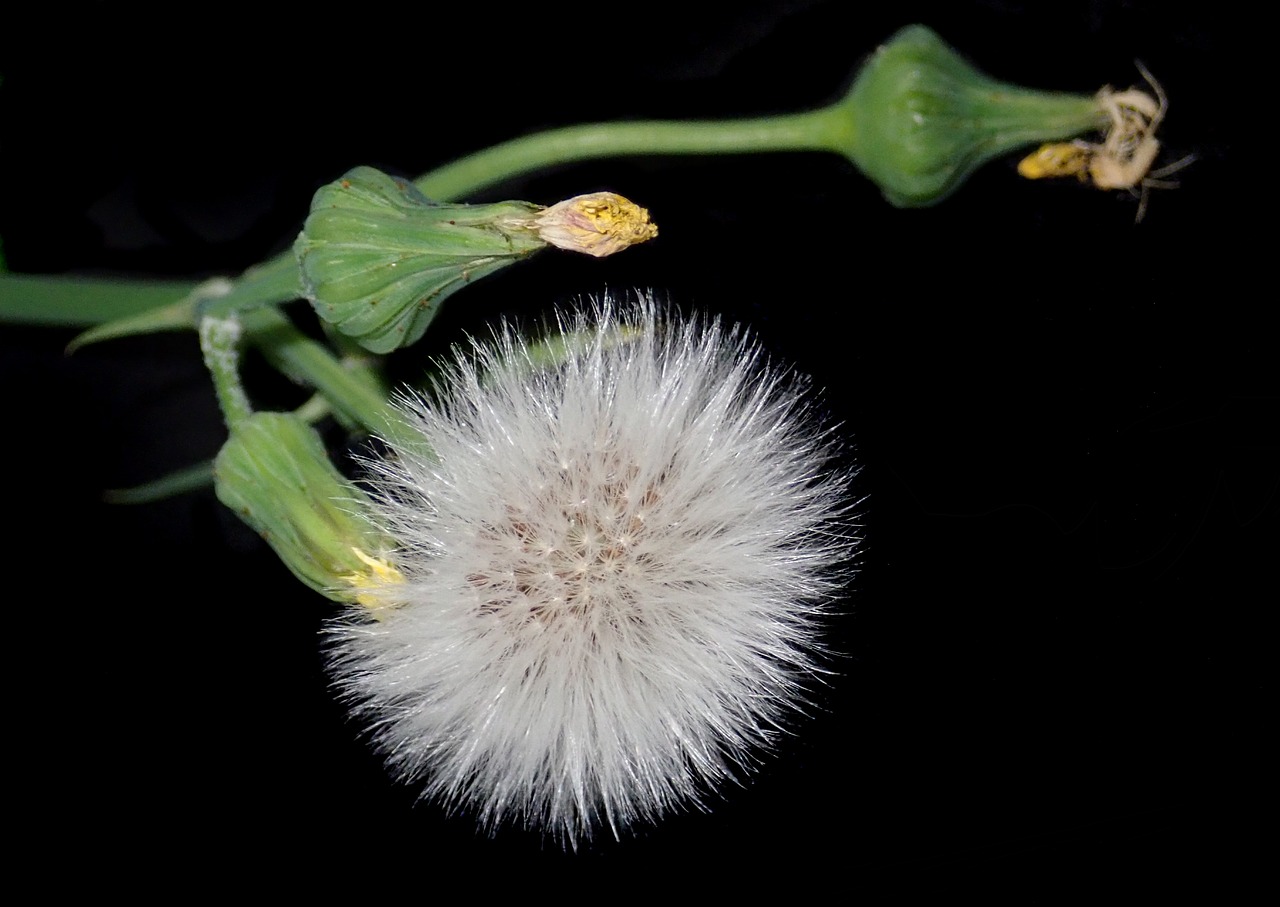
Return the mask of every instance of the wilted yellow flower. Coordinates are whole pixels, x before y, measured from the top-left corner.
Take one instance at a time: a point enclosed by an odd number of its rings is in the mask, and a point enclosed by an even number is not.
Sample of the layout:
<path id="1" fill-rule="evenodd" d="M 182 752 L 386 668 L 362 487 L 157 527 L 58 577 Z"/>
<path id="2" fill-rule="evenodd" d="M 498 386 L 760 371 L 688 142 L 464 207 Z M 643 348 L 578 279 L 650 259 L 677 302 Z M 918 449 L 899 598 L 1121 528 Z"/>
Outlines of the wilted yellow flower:
<path id="1" fill-rule="evenodd" d="M 576 196 L 550 206 L 533 219 L 533 225 L 539 237 L 552 246 L 597 257 L 604 257 L 657 236 L 657 226 L 650 221 L 648 210 L 612 192 L 600 192 Z"/>

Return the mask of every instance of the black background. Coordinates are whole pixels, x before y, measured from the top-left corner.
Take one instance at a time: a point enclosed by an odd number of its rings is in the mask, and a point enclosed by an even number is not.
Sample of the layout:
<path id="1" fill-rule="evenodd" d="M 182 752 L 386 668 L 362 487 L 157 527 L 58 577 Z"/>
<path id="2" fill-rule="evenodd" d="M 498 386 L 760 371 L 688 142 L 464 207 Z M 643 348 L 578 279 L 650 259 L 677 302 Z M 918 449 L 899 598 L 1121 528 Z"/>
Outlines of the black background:
<path id="1" fill-rule="evenodd" d="M 422 348 L 396 357 L 396 374 L 413 378 L 425 357 L 505 312 L 527 314 L 587 294 L 650 286 L 679 305 L 749 324 L 770 351 L 813 376 L 856 450 L 866 543 L 833 642 L 844 655 L 814 714 L 749 783 L 694 813 L 568 854 L 534 834 L 506 828 L 493 839 L 388 781 L 328 690 L 316 634 L 334 606 L 303 588 L 205 492 L 139 508 L 103 505 L 100 494 L 212 456 L 223 439 L 220 419 L 191 334 L 126 339 L 62 355 L 72 330 L 0 326 L 8 551 L 9 747 L 23 757 L 14 798 L 27 804 L 32 851 L 103 857 L 101 871 L 132 881 L 148 880 L 157 860 L 174 872 L 288 863 L 381 884 L 468 865 L 689 866 L 722 885 L 777 869 L 785 878 L 842 878 L 846 891 L 933 884 L 1038 903 L 1077 889 L 1101 897 L 1195 883 L 1230 886 L 1261 859 L 1260 728 L 1275 718 L 1264 706 L 1264 610 L 1274 610 L 1280 401 L 1269 300 L 1250 282 L 1250 183 L 1231 146 L 1224 104 L 1239 91 L 1239 24 L 1232 4 L 1207 5 L 1191 19 L 1158 2 L 906 2 L 881 5 L 773 0 L 715 14 L 688 3 L 533 5 L 521 13 L 466 3 L 443 18 L 425 3 L 408 12 L 227 4 L 160 14 L 100 3 L 29 11 L 3 38 L 1 234 L 12 271 L 183 277 L 233 274 L 290 244 L 316 187 L 360 163 L 411 176 L 472 150 L 545 127 L 604 119 L 757 115 L 812 107 L 840 96 L 864 56 L 902 25 L 925 22 L 992 76 L 1032 87 L 1080 92 L 1139 83 L 1135 57 L 1160 79 L 1170 99 L 1164 161 L 1195 153 L 1176 190 L 1153 190 L 1143 224 L 1129 195 L 1017 179 L 1016 156 L 989 164 L 937 208 L 896 211 L 843 159 L 818 155 L 600 160 L 515 179 L 482 196 L 545 202 L 609 187 L 648 207 L 662 230 L 657 241 L 601 262 L 550 252 L 451 298 Z M 290 392 L 264 383 L 265 400 L 289 406 Z"/>

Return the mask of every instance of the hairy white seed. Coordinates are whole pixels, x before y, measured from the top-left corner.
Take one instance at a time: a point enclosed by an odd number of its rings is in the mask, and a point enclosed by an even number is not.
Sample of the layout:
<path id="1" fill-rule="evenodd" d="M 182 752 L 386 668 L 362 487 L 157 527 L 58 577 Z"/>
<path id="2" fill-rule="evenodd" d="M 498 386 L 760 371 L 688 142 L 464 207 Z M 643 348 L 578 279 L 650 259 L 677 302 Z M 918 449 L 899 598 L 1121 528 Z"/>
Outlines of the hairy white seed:
<path id="1" fill-rule="evenodd" d="M 776 738 L 816 670 L 823 618 L 842 587 L 854 541 L 847 531 L 849 474 L 833 468 L 834 439 L 806 402 L 804 382 L 773 369 L 742 333 L 711 321 L 666 318 L 650 298 L 626 307 L 605 299 L 583 315 L 560 317 L 567 350 L 553 366 L 539 365 L 509 326 L 448 364 L 435 396 L 405 399 L 401 410 L 435 451 L 401 449 L 372 466 L 380 515 L 401 548 L 391 555 L 405 581 L 373 590 L 386 601 L 377 620 L 349 618 L 331 628 L 331 656 L 337 683 L 367 720 L 392 772 L 490 828 L 506 820 L 541 828 L 573 845 L 603 825 L 614 832 L 696 803 L 726 779 L 743 775 Z"/>

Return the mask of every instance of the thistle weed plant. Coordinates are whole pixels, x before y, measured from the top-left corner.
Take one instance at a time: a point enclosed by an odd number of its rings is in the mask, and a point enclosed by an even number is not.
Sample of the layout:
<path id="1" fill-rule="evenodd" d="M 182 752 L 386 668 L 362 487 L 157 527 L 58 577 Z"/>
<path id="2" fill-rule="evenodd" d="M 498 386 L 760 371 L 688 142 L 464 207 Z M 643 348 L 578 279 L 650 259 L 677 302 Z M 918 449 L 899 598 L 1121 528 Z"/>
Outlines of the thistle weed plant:
<path id="1" fill-rule="evenodd" d="M 778 361 L 762 351 L 752 327 L 670 305 L 647 285 L 555 300 L 556 329 L 535 338 L 511 317 L 432 362 L 433 377 L 410 388 L 388 386 L 388 360 L 433 335 L 436 316 L 494 275 L 516 282 L 525 261 L 567 251 L 595 259 L 662 242 L 662 217 L 619 184 L 538 201 L 494 200 L 491 193 L 514 177 L 583 162 L 646 156 L 835 155 L 877 187 L 886 211 L 942 204 L 992 160 L 1045 143 L 1037 161 L 1087 153 L 1067 176 L 1119 168 L 1140 186 L 1147 168 L 1097 155 L 1155 156 L 1165 108 L 1139 91 L 1090 93 L 1029 90 L 989 77 L 923 25 L 868 39 L 862 64 L 840 98 L 809 110 L 728 120 L 641 120 L 568 126 L 513 138 L 410 179 L 358 165 L 319 188 L 293 247 L 234 278 L 166 282 L 0 276 L 0 316 L 9 322 L 83 327 L 76 348 L 163 330 L 196 335 L 228 430 L 216 460 L 127 492 L 129 500 L 151 500 L 213 484 L 228 510 L 256 532 L 301 582 L 334 602 L 321 641 L 334 687 L 393 776 L 436 806 L 466 816 L 486 832 L 523 825 L 572 849 L 601 836 L 620 838 L 692 809 L 714 809 L 723 790 L 746 781 L 787 735 L 805 733 L 813 691 L 826 683 L 827 627 L 848 610 L 860 540 L 858 478 L 847 457 L 856 428 L 835 424 L 805 375 L 814 363 Z M 251 354 L 314 395 L 291 412 L 261 407 L 245 377 Z M 333 425 L 362 446 L 353 464 L 336 456 Z M 794 212 L 791 221 L 759 229 L 815 229 L 813 213 Z M 765 274 L 802 263 L 743 260 Z"/>

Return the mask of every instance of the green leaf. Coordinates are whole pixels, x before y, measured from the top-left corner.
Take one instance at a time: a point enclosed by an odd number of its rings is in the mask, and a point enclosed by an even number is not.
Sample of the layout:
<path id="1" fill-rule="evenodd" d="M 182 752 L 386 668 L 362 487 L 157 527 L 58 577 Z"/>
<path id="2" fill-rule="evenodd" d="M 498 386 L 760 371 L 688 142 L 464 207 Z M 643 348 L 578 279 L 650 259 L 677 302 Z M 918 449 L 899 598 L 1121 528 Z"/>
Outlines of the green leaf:
<path id="1" fill-rule="evenodd" d="M 196 310 L 201 298 L 195 293 L 175 303 L 98 325 L 78 335 L 67 345 L 66 353 L 71 353 L 84 346 L 120 337 L 171 330 L 193 329 L 197 322 Z"/>

